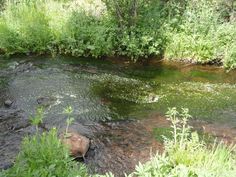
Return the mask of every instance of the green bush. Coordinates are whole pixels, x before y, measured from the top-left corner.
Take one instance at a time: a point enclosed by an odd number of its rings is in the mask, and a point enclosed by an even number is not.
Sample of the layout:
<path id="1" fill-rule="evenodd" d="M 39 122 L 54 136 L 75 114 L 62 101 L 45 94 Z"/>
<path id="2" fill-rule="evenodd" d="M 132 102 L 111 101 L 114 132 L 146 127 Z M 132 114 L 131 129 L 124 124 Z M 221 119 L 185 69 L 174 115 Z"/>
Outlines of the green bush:
<path id="1" fill-rule="evenodd" d="M 186 8 L 183 13 L 182 18 L 178 27 L 178 30 L 175 29 L 175 25 L 172 30 L 172 27 L 170 33 L 168 36 L 170 36 L 171 40 L 167 46 L 166 53 L 166 58 L 183 59 L 189 59 L 194 60 L 200 62 L 206 62 L 210 60 L 214 59 L 214 49 L 215 41 L 213 40 L 215 35 L 214 35 L 218 20 L 219 20 L 219 14 L 216 12 L 215 3 L 209 1 L 201 0 L 196 1 L 192 0 L 187 3 Z"/>
<path id="2" fill-rule="evenodd" d="M 43 133 L 42 135 L 37 134 L 31 137 L 24 138 L 20 152 L 16 159 L 16 161 L 13 167 L 1 173 L 0 176 L 15 177 L 47 177 L 70 177 L 81 176 L 85 177 L 89 175 L 87 175 L 87 171 L 84 165 L 76 163 L 69 155 L 69 151 L 60 141 L 57 136 L 57 132 L 54 128 L 47 133 Z"/>
<path id="3" fill-rule="evenodd" d="M 147 1 L 141 0 L 119 0 L 115 1 L 105 0 L 98 0 L 94 1 L 86 0 L 21 0 L 17 1 L 7 0 L 0 16 L 0 48 L 2 54 L 10 55 L 19 53 L 28 54 L 32 53 L 39 54 L 51 53 L 53 55 L 59 54 L 86 57 L 91 56 L 96 58 L 106 56 L 125 56 L 135 61 L 144 59 L 154 56 L 160 56 L 167 59 L 178 60 L 188 60 L 200 63 L 222 63 L 227 68 L 232 69 L 236 67 L 233 48 L 236 39 L 235 20 L 235 4 L 232 0 L 229 2 L 222 0 L 168 0 L 151 0 Z"/>
<path id="4" fill-rule="evenodd" d="M 233 45 L 230 45 L 227 49 L 224 62 L 224 66 L 227 68 L 231 69 L 235 69 L 236 67 L 236 43 L 235 42 L 231 44 Z"/>
<path id="5" fill-rule="evenodd" d="M 6 8 L 1 16 L 0 25 L 0 37 L 1 39 L 0 44 L 0 48 L 8 54 L 21 53 L 44 53 L 48 51 L 48 46 L 51 40 L 52 36 L 49 27 L 49 19 L 45 13 L 45 7 L 42 0 L 38 1 L 33 0 L 29 1 L 25 0 L 21 0 L 20 2 L 7 1 Z"/>
<path id="6" fill-rule="evenodd" d="M 107 55 L 112 55 L 113 49 L 113 38 L 115 37 L 113 23 L 110 28 L 108 19 L 102 18 L 104 19 L 99 19 L 96 17 L 90 15 L 86 15 L 85 12 L 73 12 L 64 26 L 64 30 L 62 34 L 59 39 L 59 53 L 64 54 L 70 54 L 73 56 L 88 56 L 99 57 Z"/>
<path id="7" fill-rule="evenodd" d="M 236 147 L 229 147 L 221 143 L 216 143 L 210 147 L 200 140 L 196 132 L 191 132 L 190 128 L 187 124 L 189 118 L 191 117 L 188 113 L 188 109 L 183 109 L 180 114 L 176 109 L 177 108 L 173 108 L 168 111 L 167 115 L 168 119 L 172 122 L 172 131 L 173 139 L 166 138 L 165 143 L 165 150 L 162 155 L 158 154 L 150 159 L 151 160 L 144 164 L 140 164 L 136 166 L 135 172 L 128 176 L 152 177 L 153 176 L 166 177 L 170 176 L 183 177 L 210 177 L 208 176 L 217 177 L 231 177 L 235 176 L 236 172 Z"/>
<path id="8" fill-rule="evenodd" d="M 120 0 L 116 1 L 106 1 L 109 16 L 117 26 L 115 41 L 116 41 L 115 54 L 121 56 L 126 56 L 130 58 L 135 61 L 139 59 L 147 58 L 151 56 L 156 56 L 161 55 L 163 48 L 164 42 L 163 32 L 161 26 L 160 10 L 161 8 L 160 1 L 158 0 L 145 1 L 141 0 Z"/>
<path id="9" fill-rule="evenodd" d="M 220 1 L 197 0 L 191 0 L 186 3 L 186 6 L 178 25 L 176 26 L 172 26 L 166 30 L 167 32 L 166 36 L 168 36 L 170 40 L 166 47 L 165 54 L 165 58 L 179 60 L 177 59 L 186 60 L 190 60 L 195 62 L 204 63 L 219 61 L 224 63 L 224 66 L 234 68 L 230 66 L 233 64 L 229 62 L 225 63 L 227 61 L 233 61 L 233 60 L 228 53 L 229 47 L 235 39 L 235 22 L 230 21 L 226 21 L 223 14 L 223 10 Z"/>
<path id="10" fill-rule="evenodd" d="M 137 61 L 138 59 L 147 58 L 151 56 L 156 56 L 160 54 L 161 52 L 162 47 L 162 43 L 161 38 L 158 38 L 158 36 L 155 31 L 153 31 L 150 29 L 140 28 L 136 28 L 138 29 L 132 28 L 134 29 L 128 29 L 122 32 L 119 39 L 117 40 L 118 42 L 118 49 L 117 54 L 122 56 L 126 56 L 132 59 L 132 60 Z"/>

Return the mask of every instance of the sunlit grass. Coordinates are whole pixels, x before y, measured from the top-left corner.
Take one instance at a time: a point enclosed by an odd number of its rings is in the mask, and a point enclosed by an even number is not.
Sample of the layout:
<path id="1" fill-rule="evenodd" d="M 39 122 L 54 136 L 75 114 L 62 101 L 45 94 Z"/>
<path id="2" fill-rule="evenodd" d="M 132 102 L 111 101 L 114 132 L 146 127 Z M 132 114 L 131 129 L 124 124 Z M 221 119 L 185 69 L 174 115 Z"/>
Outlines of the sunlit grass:
<path id="1" fill-rule="evenodd" d="M 48 132 L 41 134 L 37 134 L 31 137 L 24 138 L 19 155 L 17 157 L 13 167 L 8 170 L 1 172 L 0 176 L 9 177 L 31 177 L 35 176 L 40 177 L 53 177 L 57 176 L 63 177 L 88 176 L 85 166 L 74 161 L 70 156 L 68 148 L 64 146 L 58 138 L 57 129 L 53 129 Z"/>
<path id="2" fill-rule="evenodd" d="M 208 145 L 202 140 L 200 140 L 198 135 L 196 132 L 192 132 L 190 128 L 187 124 L 187 122 L 189 115 L 186 109 L 179 113 L 175 108 L 171 108 L 167 114 L 172 123 L 172 138 L 166 138 L 165 143 L 165 150 L 163 154 L 158 154 L 150 159 L 151 160 L 144 164 L 140 164 L 136 166 L 135 172 L 129 176 L 151 177 L 153 176 L 168 177 L 166 176 L 187 177 L 185 176 L 194 177 L 220 177 L 224 176 L 227 177 L 231 177 L 235 176 L 236 172 L 236 150 L 235 146 L 227 146 L 221 143 L 216 142 L 212 145 Z"/>

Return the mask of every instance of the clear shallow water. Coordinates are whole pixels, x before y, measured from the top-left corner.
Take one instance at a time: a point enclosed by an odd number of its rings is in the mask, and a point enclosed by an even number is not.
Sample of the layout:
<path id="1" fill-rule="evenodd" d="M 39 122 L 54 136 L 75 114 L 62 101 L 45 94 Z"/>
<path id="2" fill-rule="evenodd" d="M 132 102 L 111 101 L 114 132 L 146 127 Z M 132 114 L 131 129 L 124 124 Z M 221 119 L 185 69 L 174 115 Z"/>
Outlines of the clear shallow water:
<path id="1" fill-rule="evenodd" d="M 236 90 L 235 86 L 236 80 L 236 74 L 234 70 L 228 73 L 222 69 L 211 66 L 202 66 L 167 63 L 159 63 L 157 64 L 150 64 L 145 66 L 137 65 L 123 67 L 121 73 L 127 75 L 123 75 L 123 78 L 116 82 L 112 79 L 112 84 L 101 84 L 105 92 L 104 96 L 110 99 L 112 107 L 122 115 L 126 116 L 127 114 L 131 117 L 135 118 L 139 117 L 144 118 L 151 112 L 158 112 L 164 115 L 168 108 L 169 107 L 175 107 L 179 108 L 184 107 L 189 108 L 194 118 L 212 122 L 226 123 L 232 126 L 236 126 Z M 151 103 L 145 103 L 145 100 L 139 99 L 141 94 L 141 98 L 146 97 L 151 98 L 154 94 L 158 99 L 158 101 Z M 127 78 L 133 78 L 129 82 L 125 80 Z M 125 90 L 125 94 L 119 92 L 119 90 Z M 139 85 L 135 83 L 139 81 Z"/>
<path id="2" fill-rule="evenodd" d="M 220 124 L 224 124 L 232 128 L 236 127 L 236 74 L 234 71 L 227 73 L 222 69 L 211 66 L 202 66 L 168 63 L 132 64 L 116 61 L 87 59 L 65 58 L 53 58 L 41 57 L 33 58 L 30 57 L 26 58 L 14 58 L 6 60 L 0 60 L 0 101 L 1 109 L 10 109 L 4 107 L 4 101 L 8 99 L 14 101 L 13 109 L 23 110 L 27 118 L 34 114 L 35 110 L 39 105 L 39 100 L 42 100 L 46 112 L 44 122 L 48 128 L 55 126 L 60 129 L 65 127 L 66 116 L 62 113 L 65 107 L 71 105 L 74 109 L 74 115 L 75 121 L 72 128 L 94 140 L 94 150 L 89 152 L 87 164 L 90 166 L 93 172 L 101 172 L 112 171 L 119 176 L 125 172 L 130 172 L 139 161 L 145 161 L 149 157 L 150 148 L 159 149 L 160 145 L 154 139 L 152 132 L 155 127 L 168 126 L 164 118 L 160 118 L 159 114 L 164 115 L 168 108 L 174 106 L 179 108 L 186 107 L 190 109 L 190 113 L 197 119 Z M 0 137 L 1 144 L 0 151 L 6 148 L 11 140 L 6 135 L 1 132 Z M 17 140 L 16 148 L 19 146 L 20 139 L 16 136 L 18 133 L 11 132 L 10 138 Z M 0 160 L 4 159 L 12 153 L 8 152 Z M 18 149 L 11 155 L 14 157 Z M 2 122 L 0 120 L 0 126 L 4 126 Z"/>
<path id="3" fill-rule="evenodd" d="M 62 112 L 63 108 L 69 105 L 73 106 L 75 111 L 75 116 L 79 119 L 95 121 L 101 121 L 133 118 L 131 119 L 144 118 L 151 112 L 158 112 L 164 114 L 168 107 L 187 107 L 195 118 L 210 121 L 217 121 L 227 123 L 236 126 L 236 76 L 234 71 L 227 73 L 223 70 L 215 67 L 178 64 L 160 63 L 152 63 L 148 65 L 128 64 L 106 61 L 86 59 L 64 58 L 57 58 L 53 59 L 40 57 L 42 58 L 29 58 L 25 59 L 19 58 L 1 61 L 1 67 L 14 70 L 14 66 L 16 62 L 21 62 L 25 65 L 29 65 L 26 71 L 20 71 L 16 74 L 8 75 L 7 93 L 12 99 L 16 101 L 17 107 L 26 111 L 28 115 L 33 114 L 33 110 L 38 106 L 37 99 L 44 97 L 48 97 L 53 100 L 47 110 L 47 116 L 53 124 L 62 121 L 63 117 Z M 2 87 L 6 86 L 6 78 L 2 75 L 0 80 Z M 18 64 L 17 68 L 23 67 Z"/>

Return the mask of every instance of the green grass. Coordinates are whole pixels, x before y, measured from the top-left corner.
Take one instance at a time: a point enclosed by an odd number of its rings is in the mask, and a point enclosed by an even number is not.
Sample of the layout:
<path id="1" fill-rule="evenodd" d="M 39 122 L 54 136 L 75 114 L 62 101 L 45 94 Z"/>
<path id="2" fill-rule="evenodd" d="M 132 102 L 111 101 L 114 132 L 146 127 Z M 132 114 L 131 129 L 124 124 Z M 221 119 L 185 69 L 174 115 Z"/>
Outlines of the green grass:
<path id="1" fill-rule="evenodd" d="M 176 60 L 184 60 L 201 63 L 218 62 L 222 62 L 225 67 L 233 69 L 235 67 L 234 64 L 235 58 L 233 46 L 234 46 L 235 36 L 236 32 L 235 28 L 236 24 L 235 21 L 226 21 L 223 17 L 222 2 L 218 1 L 196 0 L 198 1 L 191 0 L 187 2 L 187 3 L 180 22 L 178 25 L 172 26 L 167 31 L 170 40 L 166 47 L 165 54 L 165 58 Z"/>
<path id="2" fill-rule="evenodd" d="M 235 6 L 230 11 L 226 2 L 219 0 L 205 0 L 175 1 L 153 0 L 146 2 L 142 0 L 137 0 L 136 15 L 131 12 L 133 1 L 127 0 L 118 0 L 116 5 L 113 1 L 92 1 L 86 0 L 78 1 L 74 0 L 68 1 L 48 0 L 50 1 L 38 0 L 21 0 L 16 2 L 7 0 L 0 16 L 0 50 L 2 54 L 9 55 L 17 54 L 21 53 L 26 54 L 32 54 L 70 55 L 78 57 L 82 56 L 85 57 L 91 56 L 95 58 L 106 56 L 124 56 L 129 58 L 134 61 L 143 60 L 153 56 L 174 60 L 181 60 L 202 63 L 212 63 L 217 62 L 222 63 L 225 68 L 232 69 L 236 67 L 235 45 L 236 35 L 236 24 L 234 15 Z M 120 17 L 116 16 L 119 11 L 122 12 Z M 128 16 L 124 14 L 133 14 Z"/>
<path id="3" fill-rule="evenodd" d="M 166 138 L 165 143 L 165 150 L 163 154 L 158 154 L 150 159 L 151 160 L 144 164 L 140 164 L 136 166 L 136 171 L 128 176 L 153 177 L 151 176 L 168 177 L 172 176 L 181 177 L 223 177 L 231 177 L 235 176 L 236 172 L 236 150 L 235 146 L 227 146 L 221 143 L 215 143 L 210 146 L 206 144 L 203 140 L 201 140 L 196 132 L 192 132 L 187 124 L 188 118 L 189 117 L 188 110 L 184 109 L 179 113 L 175 108 L 171 108 L 167 114 L 167 116 L 172 123 L 172 138 Z"/>
<path id="4" fill-rule="evenodd" d="M 42 1 L 29 1 L 23 0 L 19 3 L 11 1 L 7 1 L 5 9 L 2 13 L 0 20 L 0 36 L 1 38 L 0 47 L 5 53 L 9 55 L 17 53 L 43 53 L 47 52 L 49 43 L 51 42 L 52 36 L 49 27 L 49 18 L 45 12 L 46 8 Z"/>
<path id="5" fill-rule="evenodd" d="M 23 139 L 21 150 L 19 154 L 16 159 L 15 163 L 13 167 L 7 170 L 0 173 L 0 176 L 5 177 L 48 177 L 70 177 L 81 176 L 85 177 L 88 176 L 87 173 L 86 167 L 83 165 L 75 162 L 70 156 L 68 148 L 63 145 L 60 141 L 57 136 L 57 132 L 54 128 L 48 132 L 41 134 L 37 134 L 31 137 L 27 137 Z"/>
<path id="6" fill-rule="evenodd" d="M 163 144 L 164 140 L 164 137 L 170 138 L 172 137 L 172 133 L 171 130 L 173 130 L 169 127 L 157 127 L 159 128 L 154 128 L 153 130 L 153 134 L 155 137 L 155 138 L 158 142 L 162 142 Z"/>

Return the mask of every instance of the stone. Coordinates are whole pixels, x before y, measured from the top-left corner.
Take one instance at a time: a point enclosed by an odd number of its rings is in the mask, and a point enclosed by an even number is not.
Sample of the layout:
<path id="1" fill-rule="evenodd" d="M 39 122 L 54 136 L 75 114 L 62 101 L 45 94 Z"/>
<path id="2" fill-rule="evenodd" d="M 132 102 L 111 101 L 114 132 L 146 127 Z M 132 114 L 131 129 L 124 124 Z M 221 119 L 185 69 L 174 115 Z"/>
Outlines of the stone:
<path id="1" fill-rule="evenodd" d="M 69 147 L 70 152 L 72 156 L 76 158 L 80 157 L 84 157 L 82 158 L 85 159 L 85 156 L 89 148 L 90 144 L 90 140 L 86 137 L 77 133 L 73 132 L 69 132 L 71 133 L 67 133 L 67 135 L 64 134 L 60 137 L 62 141 L 62 143 Z"/>
<path id="2" fill-rule="evenodd" d="M 12 101 L 8 99 L 8 100 L 5 101 L 4 104 L 6 107 L 11 107 L 11 106 L 13 103 L 13 101 Z"/>
<path id="3" fill-rule="evenodd" d="M 15 61 L 16 62 L 13 62 L 9 64 L 9 68 L 13 70 L 16 69 L 17 66 L 19 66 L 19 63 Z"/>
<path id="4" fill-rule="evenodd" d="M 7 108 L 0 108 L 0 174 L 2 170 L 10 168 L 16 157 L 19 152 L 20 148 L 21 140 L 22 142 L 23 137 L 34 134 L 33 127 L 31 127 L 28 117 L 24 111 L 10 108 L 6 109 Z"/>
<path id="5" fill-rule="evenodd" d="M 4 163 L 1 169 L 6 170 L 12 167 L 13 165 L 14 164 L 10 162 L 6 162 L 5 165 Z"/>
<path id="6" fill-rule="evenodd" d="M 0 112 L 0 133 L 7 133 L 9 131 L 17 130 L 28 127 L 30 124 L 30 123 L 24 111 L 20 110 L 16 110 L 11 108 L 12 109 L 2 109 L 1 107 Z"/>
<path id="7" fill-rule="evenodd" d="M 58 98 L 52 97 L 41 97 L 37 99 L 37 103 L 42 106 L 45 107 L 47 107 L 55 103 L 57 99 Z"/>

